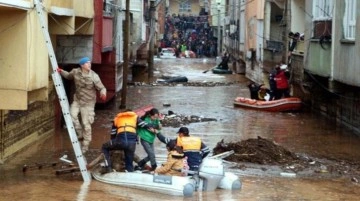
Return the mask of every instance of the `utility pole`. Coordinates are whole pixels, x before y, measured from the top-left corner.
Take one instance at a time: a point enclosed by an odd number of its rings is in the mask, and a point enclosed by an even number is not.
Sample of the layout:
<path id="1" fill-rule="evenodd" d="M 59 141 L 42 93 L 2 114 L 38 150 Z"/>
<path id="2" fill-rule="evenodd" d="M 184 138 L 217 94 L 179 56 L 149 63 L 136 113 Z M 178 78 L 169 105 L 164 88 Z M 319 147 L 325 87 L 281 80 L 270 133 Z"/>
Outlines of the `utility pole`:
<path id="1" fill-rule="evenodd" d="M 148 82 L 150 83 L 153 76 L 154 64 L 154 49 L 155 31 L 155 0 L 150 0 L 150 36 L 149 47 L 148 70 Z"/>
<path id="2" fill-rule="evenodd" d="M 288 33 L 290 32 L 287 30 L 291 28 L 290 24 L 289 7 L 289 0 L 285 0 L 283 19 L 283 38 L 284 48 L 283 52 L 282 59 L 283 64 L 288 64 L 288 60 L 289 44 Z"/>
<path id="3" fill-rule="evenodd" d="M 122 109 L 126 108 L 126 104 L 127 88 L 128 71 L 129 59 L 129 35 L 130 15 L 130 0 L 126 0 L 125 20 L 124 40 L 124 54 L 123 73 L 123 81 L 121 97 L 121 103 L 119 107 L 121 109 Z"/>
<path id="4" fill-rule="evenodd" d="M 220 34 L 221 36 L 220 31 L 221 28 L 220 23 L 220 8 L 221 0 L 216 0 L 217 5 L 218 17 L 217 22 L 218 26 L 217 35 L 218 39 L 217 37 L 217 48 L 218 56 L 221 56 L 221 51 L 220 42 L 221 44 L 220 37 L 221 37 Z"/>

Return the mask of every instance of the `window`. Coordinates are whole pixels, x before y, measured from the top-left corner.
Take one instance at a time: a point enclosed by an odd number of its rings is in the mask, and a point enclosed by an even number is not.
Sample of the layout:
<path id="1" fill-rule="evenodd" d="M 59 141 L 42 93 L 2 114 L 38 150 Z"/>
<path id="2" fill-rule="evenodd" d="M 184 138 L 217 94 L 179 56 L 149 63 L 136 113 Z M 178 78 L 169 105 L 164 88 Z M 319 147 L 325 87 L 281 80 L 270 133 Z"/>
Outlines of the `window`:
<path id="1" fill-rule="evenodd" d="M 191 12 L 191 3 L 187 0 L 183 1 L 182 0 L 179 4 L 179 12 Z"/>
<path id="2" fill-rule="evenodd" d="M 333 9 L 333 0 L 313 0 L 313 20 L 330 20 L 332 19 Z"/>
<path id="3" fill-rule="evenodd" d="M 345 11 L 343 21 L 344 34 L 344 38 L 350 40 L 355 40 L 356 21 L 356 1 L 358 0 L 345 0 Z"/>
<path id="4" fill-rule="evenodd" d="M 324 37 L 328 37 L 327 38 L 331 37 L 332 25 L 332 20 L 334 8 L 333 0 L 313 0 L 313 13 L 312 11 L 313 17 L 314 27 L 313 32 L 313 36 L 311 36 L 315 39 L 320 39 Z"/>

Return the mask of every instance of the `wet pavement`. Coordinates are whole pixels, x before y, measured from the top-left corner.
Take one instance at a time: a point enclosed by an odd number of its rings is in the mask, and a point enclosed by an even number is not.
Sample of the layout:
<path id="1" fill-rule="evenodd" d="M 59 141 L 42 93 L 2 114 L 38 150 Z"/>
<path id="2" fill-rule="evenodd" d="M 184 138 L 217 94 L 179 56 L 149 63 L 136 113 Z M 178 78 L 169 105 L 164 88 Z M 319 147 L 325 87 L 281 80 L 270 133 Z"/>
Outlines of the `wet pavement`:
<path id="1" fill-rule="evenodd" d="M 127 101 L 127 108 L 137 108 L 150 104 L 159 109 L 161 113 L 167 114 L 169 110 L 175 113 L 187 116 L 193 115 L 209 118 L 214 118 L 218 121 L 194 123 L 189 124 L 190 134 L 201 138 L 211 149 L 215 147 L 217 142 L 223 139 L 227 142 L 245 140 L 259 136 L 270 139 L 292 152 L 321 160 L 350 161 L 356 162 L 360 160 L 360 139 L 352 131 L 339 127 L 325 118 L 305 110 L 297 113 L 272 113 L 249 110 L 233 107 L 232 101 L 238 96 L 250 96 L 246 87 L 248 80 L 242 75 L 237 74 L 227 75 L 216 75 L 211 72 L 202 73 L 216 64 L 214 59 L 175 59 L 161 60 L 155 59 L 155 76 L 186 76 L 190 82 L 202 83 L 219 82 L 233 82 L 234 84 L 210 87 L 206 86 L 187 86 L 182 83 L 170 86 L 164 86 L 160 84 L 129 85 Z M 94 180 L 89 184 L 83 184 L 80 174 L 55 175 L 53 167 L 34 168 L 23 174 L 22 168 L 25 163 L 31 166 L 37 163 L 48 164 L 52 162 L 59 162 L 59 158 L 66 153 L 73 158 L 72 147 L 65 129 L 59 129 L 53 135 L 39 143 L 33 145 L 0 165 L 0 200 L 142 200 L 254 200 L 358 200 L 360 193 L 360 188 L 357 182 L 351 181 L 352 176 L 359 178 L 360 172 L 357 168 L 357 175 L 332 175 L 328 172 L 302 174 L 293 178 L 280 176 L 281 171 L 273 167 L 263 168 L 254 166 L 244 169 L 227 169 L 239 175 L 243 185 L 241 191 L 216 190 L 215 192 L 198 192 L 191 198 L 173 197 L 144 191 L 105 184 Z M 109 138 L 110 122 L 118 111 L 119 97 L 111 103 L 105 106 L 100 106 L 96 111 L 96 121 L 93 126 L 93 139 L 90 149 L 90 153 L 98 151 L 102 144 Z M 163 161 L 166 155 L 165 146 L 158 141 L 155 141 L 156 153 L 159 162 Z M 175 137 L 178 129 L 173 127 L 164 127 L 162 131 L 164 135 Z M 139 156 L 144 156 L 143 148 L 139 144 L 136 151 Z M 164 106 L 165 102 L 171 106 Z"/>

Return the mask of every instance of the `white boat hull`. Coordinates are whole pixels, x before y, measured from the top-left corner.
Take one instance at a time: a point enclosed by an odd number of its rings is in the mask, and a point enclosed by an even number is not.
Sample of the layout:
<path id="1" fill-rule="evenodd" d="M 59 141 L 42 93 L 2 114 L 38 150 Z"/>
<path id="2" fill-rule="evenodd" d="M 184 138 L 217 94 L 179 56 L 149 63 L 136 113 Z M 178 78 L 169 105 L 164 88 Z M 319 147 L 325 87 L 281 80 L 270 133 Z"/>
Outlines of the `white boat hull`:
<path id="1" fill-rule="evenodd" d="M 212 191 L 218 188 L 232 190 L 240 190 L 242 186 L 240 179 L 235 174 L 225 171 L 221 160 L 210 158 L 205 158 L 200 166 L 200 170 L 197 177 L 186 176 L 188 177 L 174 176 L 156 175 L 145 173 L 139 171 L 133 172 L 113 172 L 102 174 L 100 172 L 101 167 L 95 168 L 91 175 L 96 179 L 101 182 L 132 188 L 135 188 L 148 191 L 171 195 L 188 197 L 193 195 L 196 190 L 203 191 Z"/>
<path id="2" fill-rule="evenodd" d="M 154 175 L 145 173 L 137 172 L 113 172 L 104 174 L 100 174 L 99 171 L 92 172 L 92 176 L 97 180 L 105 183 L 117 185 L 126 187 L 133 188 L 165 194 L 179 196 L 192 196 L 195 189 L 195 181 L 189 177 L 170 176 L 160 175 Z"/>

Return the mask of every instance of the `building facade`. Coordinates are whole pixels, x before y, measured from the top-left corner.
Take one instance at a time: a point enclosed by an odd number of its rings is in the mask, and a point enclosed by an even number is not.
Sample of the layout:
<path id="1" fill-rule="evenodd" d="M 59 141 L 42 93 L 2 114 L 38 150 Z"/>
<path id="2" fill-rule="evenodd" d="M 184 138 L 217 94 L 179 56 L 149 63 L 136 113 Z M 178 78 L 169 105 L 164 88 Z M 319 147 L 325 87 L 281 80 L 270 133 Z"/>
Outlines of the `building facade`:
<path id="1" fill-rule="evenodd" d="M 169 7 L 168 14 L 172 15 L 175 14 L 190 16 L 188 15 L 197 16 L 198 16 L 201 10 L 201 3 L 203 3 L 203 1 L 195 0 L 184 0 L 180 1 L 176 0 L 168 0 L 169 2 Z"/>
<path id="2" fill-rule="evenodd" d="M 311 93 L 312 108 L 317 111 L 336 121 L 340 125 L 345 125 L 360 134 L 360 78 L 359 80 L 360 69 L 358 65 L 360 61 L 359 55 L 360 47 L 360 39 L 359 35 L 360 31 L 359 19 L 360 15 L 360 2 L 353 0 L 330 0 L 326 1 L 322 0 L 313 0 L 311 1 L 306 1 L 306 9 L 312 16 L 307 15 L 306 22 L 305 44 L 307 51 L 305 54 L 305 80 L 308 89 Z"/>
<path id="3" fill-rule="evenodd" d="M 54 132 L 55 128 L 60 126 L 61 110 L 51 77 L 53 70 L 49 62 L 47 49 L 33 0 L 20 0 L 18 1 L 0 1 L 0 40 L 3 45 L 0 49 L 0 58 L 1 62 L 0 71 L 0 160 L 5 160 L 18 151 L 23 149 L 34 142 L 45 138 Z M 66 70 L 78 67 L 78 62 L 81 57 L 87 56 L 92 59 L 93 70 L 98 73 L 108 91 L 108 100 L 114 97 L 119 88 L 119 81 L 116 77 L 117 67 L 116 62 L 116 46 L 114 40 L 114 13 L 118 11 L 117 5 L 111 5 L 115 1 L 69 0 L 51 0 L 42 2 L 45 9 L 45 20 L 48 24 L 48 30 L 59 66 Z M 71 84 L 63 82 L 70 101 L 72 96 Z"/>
<path id="4" fill-rule="evenodd" d="M 359 71 L 357 65 L 359 59 L 357 55 L 359 51 L 358 34 L 360 27 L 356 21 L 359 17 L 359 3 L 355 0 L 273 0 L 269 1 L 261 0 L 256 1 L 244 0 L 237 1 L 227 0 L 225 6 L 225 22 L 222 36 L 223 46 L 230 54 L 236 67 L 245 66 L 244 72 L 249 79 L 258 83 L 263 83 L 268 86 L 268 74 L 278 64 L 288 64 L 290 73 L 290 80 L 292 95 L 300 97 L 315 110 L 335 120 L 342 125 L 346 125 L 359 132 L 359 93 L 360 81 L 358 77 Z M 287 36 L 291 33 L 298 33 L 300 37 L 293 49 L 291 49 L 294 39 Z"/>

